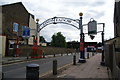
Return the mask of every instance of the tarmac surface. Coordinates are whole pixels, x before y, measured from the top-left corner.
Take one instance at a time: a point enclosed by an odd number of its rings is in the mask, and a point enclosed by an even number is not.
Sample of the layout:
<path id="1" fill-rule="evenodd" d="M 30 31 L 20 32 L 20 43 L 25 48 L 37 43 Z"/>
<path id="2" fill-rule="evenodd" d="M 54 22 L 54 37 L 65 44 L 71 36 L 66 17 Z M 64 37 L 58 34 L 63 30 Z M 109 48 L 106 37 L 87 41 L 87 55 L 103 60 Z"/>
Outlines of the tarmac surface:
<path id="1" fill-rule="evenodd" d="M 37 60 L 36 58 L 24 57 L 2 57 L 2 65 L 10 64 L 15 63 L 21 62 L 24 61 Z M 54 57 L 53 55 L 46 55 L 45 58 L 49 58 Z M 58 56 L 61 56 L 61 54 L 57 55 L 56 54 L 56 58 Z M 70 55 L 72 54 L 67 54 L 69 55 Z M 66 55 L 66 54 L 62 54 L 65 55 Z M 39 57 L 38 59 L 40 59 Z M 41 59 L 42 59 L 42 58 L 41 57 Z"/>
<path id="2" fill-rule="evenodd" d="M 88 59 L 86 59 L 86 63 L 78 63 L 77 61 L 76 65 L 68 65 L 70 66 L 58 74 L 56 75 L 49 76 L 46 78 L 76 78 L 74 79 L 81 78 L 86 78 L 91 79 L 95 78 L 94 79 L 98 78 L 102 78 L 107 79 L 111 78 L 111 74 L 109 68 L 105 67 L 107 66 L 102 66 L 100 65 L 101 59 L 101 53 L 98 53 L 92 56 Z M 28 57 L 11 57 L 13 58 L 5 57 L 7 58 L 3 58 L 2 61 L 3 64 L 9 64 L 13 62 L 13 63 L 16 62 L 28 60 L 30 60 L 26 58 Z M 45 57 L 47 58 L 51 57 L 49 56 Z"/>

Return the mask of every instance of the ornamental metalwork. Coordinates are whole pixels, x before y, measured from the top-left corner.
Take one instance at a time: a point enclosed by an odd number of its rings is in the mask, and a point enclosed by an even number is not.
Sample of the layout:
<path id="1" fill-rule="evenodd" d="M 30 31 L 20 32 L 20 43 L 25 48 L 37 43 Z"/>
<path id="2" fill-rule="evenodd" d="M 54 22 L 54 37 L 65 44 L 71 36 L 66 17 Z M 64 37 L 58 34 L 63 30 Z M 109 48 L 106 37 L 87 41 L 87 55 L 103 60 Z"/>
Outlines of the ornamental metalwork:
<path id="1" fill-rule="evenodd" d="M 38 32 L 48 25 L 50 24 L 54 24 L 61 23 L 70 25 L 78 29 L 80 28 L 78 28 L 79 24 L 79 20 L 76 19 L 76 20 L 70 18 L 60 17 L 55 17 L 48 19 L 39 25 L 38 30 L 37 28 Z"/>

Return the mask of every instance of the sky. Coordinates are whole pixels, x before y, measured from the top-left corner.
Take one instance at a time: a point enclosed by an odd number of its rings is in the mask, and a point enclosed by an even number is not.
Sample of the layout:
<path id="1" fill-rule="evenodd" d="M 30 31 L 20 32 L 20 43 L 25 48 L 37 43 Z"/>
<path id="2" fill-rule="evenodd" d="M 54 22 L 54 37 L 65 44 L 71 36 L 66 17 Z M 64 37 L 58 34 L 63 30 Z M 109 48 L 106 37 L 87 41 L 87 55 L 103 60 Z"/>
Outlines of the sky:
<path id="1" fill-rule="evenodd" d="M 92 17 L 98 23 L 105 23 L 105 38 L 103 39 L 107 40 L 114 37 L 114 27 L 113 23 L 114 7 L 114 0 L 2 0 L 1 2 L 0 0 L 0 5 L 13 3 L 18 2 L 22 2 L 25 7 L 29 13 L 33 14 L 36 17 L 34 18 L 39 18 L 39 24 L 43 23 L 46 20 L 50 18 L 57 17 L 65 17 L 73 19 L 78 19 L 80 18 L 79 13 L 82 12 L 83 14 L 83 20 L 82 24 L 88 24 L 88 23 Z M 66 41 L 80 41 L 80 30 L 77 29 L 72 26 L 65 24 L 50 24 L 40 31 L 40 35 L 44 37 L 46 41 L 50 42 L 51 40 L 52 35 L 55 33 L 60 32 L 66 37 Z M 98 33 L 92 41 L 90 38 L 87 34 L 85 36 L 85 41 L 88 42 L 101 42 L 101 33 Z M 83 29 L 84 33 L 88 33 L 87 32 L 87 26 L 83 26 Z M 101 31 L 102 29 L 102 25 L 98 25 L 97 28 L 98 31 Z"/>

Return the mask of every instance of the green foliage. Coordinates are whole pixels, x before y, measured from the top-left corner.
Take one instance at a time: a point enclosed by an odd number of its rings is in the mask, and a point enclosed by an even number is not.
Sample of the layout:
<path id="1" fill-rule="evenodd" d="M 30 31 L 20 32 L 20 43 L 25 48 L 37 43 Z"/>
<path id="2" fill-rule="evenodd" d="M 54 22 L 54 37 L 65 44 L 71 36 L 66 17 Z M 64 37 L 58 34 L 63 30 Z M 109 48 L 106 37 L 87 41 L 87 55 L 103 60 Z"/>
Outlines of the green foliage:
<path id="1" fill-rule="evenodd" d="M 66 47 L 66 42 L 65 37 L 60 33 L 62 32 L 59 32 L 55 34 L 52 36 L 51 46 L 56 47 Z"/>
<path id="2" fill-rule="evenodd" d="M 43 36 L 39 36 L 39 42 L 46 42 L 46 41 Z"/>

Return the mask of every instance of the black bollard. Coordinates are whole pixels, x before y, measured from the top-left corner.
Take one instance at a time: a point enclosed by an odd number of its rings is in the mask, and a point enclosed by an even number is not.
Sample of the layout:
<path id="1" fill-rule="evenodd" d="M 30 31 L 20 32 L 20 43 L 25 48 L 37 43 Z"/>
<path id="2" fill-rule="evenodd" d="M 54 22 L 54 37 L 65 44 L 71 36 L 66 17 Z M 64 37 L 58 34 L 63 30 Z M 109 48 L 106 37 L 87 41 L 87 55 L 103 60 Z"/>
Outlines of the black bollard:
<path id="1" fill-rule="evenodd" d="M 76 55 L 74 55 L 73 58 L 73 65 L 76 65 Z"/>
<path id="2" fill-rule="evenodd" d="M 89 59 L 89 53 L 87 53 L 87 59 Z"/>
<path id="3" fill-rule="evenodd" d="M 0 80 L 4 80 L 4 73 L 2 71 L 2 79 Z"/>
<path id="4" fill-rule="evenodd" d="M 54 56 L 55 58 L 55 53 Z"/>
<path id="5" fill-rule="evenodd" d="M 63 56 L 62 52 L 61 55 L 62 56 Z"/>
<path id="6" fill-rule="evenodd" d="M 45 53 L 43 53 L 43 58 L 45 58 Z"/>
<path id="7" fill-rule="evenodd" d="M 27 59 L 29 59 L 29 56 L 27 56 Z"/>
<path id="8" fill-rule="evenodd" d="M 94 56 L 94 53 L 92 51 L 92 56 Z"/>
<path id="9" fill-rule="evenodd" d="M 57 75 L 57 60 L 55 60 L 57 59 L 53 60 L 53 75 Z"/>
<path id="10" fill-rule="evenodd" d="M 29 80 L 39 80 L 39 65 L 37 64 L 28 64 L 26 67 L 26 79 Z"/>

